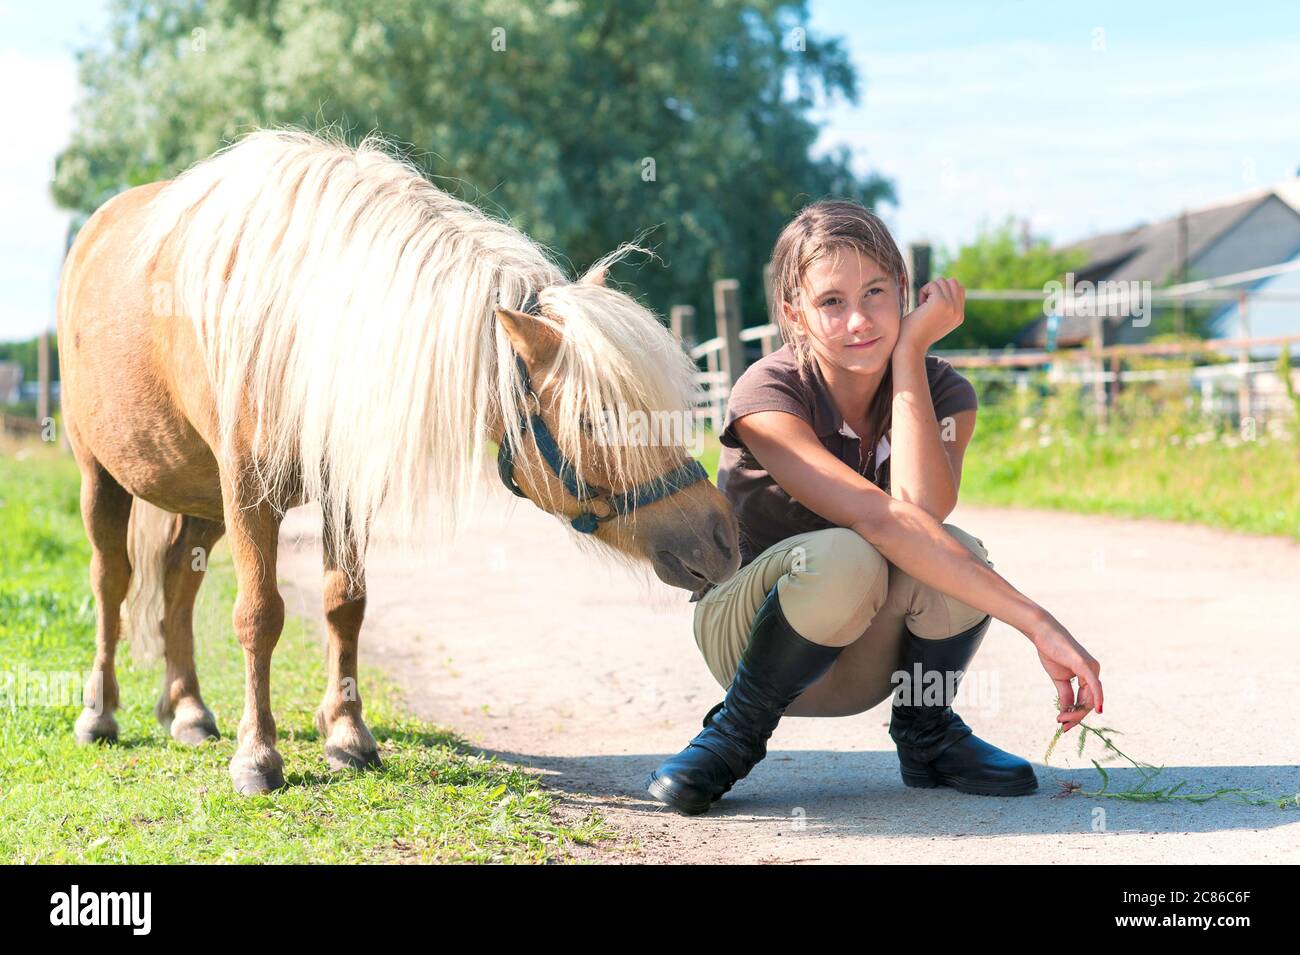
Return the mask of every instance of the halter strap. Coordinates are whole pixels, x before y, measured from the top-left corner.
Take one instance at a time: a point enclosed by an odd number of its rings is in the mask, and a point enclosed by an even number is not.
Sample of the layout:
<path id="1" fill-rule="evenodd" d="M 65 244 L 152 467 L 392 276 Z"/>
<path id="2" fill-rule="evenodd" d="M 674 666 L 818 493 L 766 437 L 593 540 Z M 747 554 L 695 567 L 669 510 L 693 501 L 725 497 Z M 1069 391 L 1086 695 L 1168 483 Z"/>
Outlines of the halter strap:
<path id="1" fill-rule="evenodd" d="M 619 494 L 614 494 L 607 489 L 588 483 L 579 477 L 573 465 L 563 454 L 540 414 L 531 412 L 528 417 L 539 453 L 547 465 L 583 510 L 569 522 L 580 533 L 594 533 L 600 523 L 663 499 L 702 480 L 707 480 L 707 471 L 692 457 L 664 475 Z M 513 478 L 515 450 L 515 436 L 505 433 L 498 454 L 498 472 L 503 483 L 515 496 L 526 497 Z M 526 392 L 535 397 L 526 363 L 516 353 L 515 362 Z M 589 501 L 605 504 L 606 513 L 598 514 L 588 506 Z M 521 421 L 519 435 L 523 435 L 528 425 Z"/>

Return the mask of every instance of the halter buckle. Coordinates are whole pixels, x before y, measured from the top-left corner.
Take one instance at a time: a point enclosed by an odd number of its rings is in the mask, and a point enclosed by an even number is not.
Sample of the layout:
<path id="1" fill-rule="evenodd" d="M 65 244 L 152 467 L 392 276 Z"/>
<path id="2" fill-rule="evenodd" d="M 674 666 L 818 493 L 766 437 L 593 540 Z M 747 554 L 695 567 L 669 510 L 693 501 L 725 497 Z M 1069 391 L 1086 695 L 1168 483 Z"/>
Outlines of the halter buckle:
<path id="1" fill-rule="evenodd" d="M 609 496 L 600 496 L 581 502 L 585 511 L 597 521 L 602 523 L 617 517 L 618 511 Z M 602 515 L 594 509 L 593 505 L 602 505 L 607 512 Z"/>

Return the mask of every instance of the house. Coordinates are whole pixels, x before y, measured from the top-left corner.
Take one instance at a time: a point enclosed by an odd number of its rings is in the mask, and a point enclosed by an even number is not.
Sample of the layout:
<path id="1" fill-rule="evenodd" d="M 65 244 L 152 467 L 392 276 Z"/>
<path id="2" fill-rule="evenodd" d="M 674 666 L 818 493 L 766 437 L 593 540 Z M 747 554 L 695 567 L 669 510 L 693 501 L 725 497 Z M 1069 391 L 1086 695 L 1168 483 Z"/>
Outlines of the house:
<path id="1" fill-rule="evenodd" d="M 1275 274 L 1265 276 L 1254 282 L 1236 287 L 1251 293 L 1260 292 L 1262 295 L 1248 297 L 1246 318 L 1249 337 L 1253 339 L 1300 335 L 1300 252 L 1284 263 Z M 1208 336 L 1213 339 L 1235 339 L 1241 337 L 1242 325 L 1238 302 L 1224 305 L 1211 321 Z M 1277 357 L 1282 345 L 1252 346 L 1251 355 L 1257 359 Z M 1300 347 L 1292 342 L 1291 351 L 1294 365 L 1300 366 Z"/>
<path id="2" fill-rule="evenodd" d="M 1127 230 L 1095 236 L 1062 248 L 1086 253 L 1086 261 L 1073 272 L 1074 283 L 1148 283 L 1153 290 L 1183 281 L 1210 279 L 1286 262 L 1300 254 L 1300 177 L 1278 185 Z M 1022 328 L 1013 341 L 1021 348 L 1044 348 L 1054 336 L 1053 347 L 1065 347 L 1087 343 L 1091 334 L 1092 318 L 1084 314 L 1040 318 Z M 1151 332 L 1154 324 L 1123 313 L 1103 318 L 1104 344 L 1142 342 Z M 1225 312 L 1236 310 L 1234 305 L 1215 306 L 1209 322 L 1212 328 L 1225 329 Z M 1300 334 L 1300 308 L 1286 327 Z M 1264 335 L 1252 321 L 1252 335 Z M 1180 266 L 1185 256 L 1185 274 Z"/>

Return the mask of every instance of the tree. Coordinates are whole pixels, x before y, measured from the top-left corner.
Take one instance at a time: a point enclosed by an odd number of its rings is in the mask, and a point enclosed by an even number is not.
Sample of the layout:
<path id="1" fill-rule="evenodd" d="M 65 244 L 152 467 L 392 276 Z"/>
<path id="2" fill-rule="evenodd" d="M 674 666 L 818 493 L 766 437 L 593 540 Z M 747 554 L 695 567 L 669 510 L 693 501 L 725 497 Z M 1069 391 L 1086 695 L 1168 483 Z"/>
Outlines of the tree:
<path id="1" fill-rule="evenodd" d="M 0 362 L 15 362 L 22 367 L 24 381 L 36 381 L 39 376 L 39 336 L 19 341 L 0 342 Z M 59 381 L 59 372 L 57 350 L 57 335 L 51 332 L 50 337 L 51 380 Z"/>
<path id="2" fill-rule="evenodd" d="M 450 0 L 116 0 L 108 45 L 81 53 L 80 72 L 84 94 L 72 143 L 58 160 L 54 192 L 59 203 L 85 214 L 125 187 L 170 176 L 253 127 L 287 124 L 314 130 L 331 124 L 353 140 L 374 129 L 386 134 L 438 184 L 510 221 L 581 268 L 646 229 L 663 265 L 622 266 L 616 273 L 662 312 L 673 304 L 694 304 L 705 315 L 714 278 L 739 277 L 749 319 L 763 309 L 762 270 L 781 225 L 805 203 L 833 193 L 871 205 L 892 198 L 892 186 L 875 175 L 857 176 L 843 151 L 815 159 L 809 154 L 819 128 L 808 118 L 812 108 L 839 97 L 856 102 L 858 78 L 839 40 L 810 34 L 806 2 L 598 2 L 591 0 L 534 4 L 497 0 L 468 4 Z"/>
<path id="3" fill-rule="evenodd" d="M 1046 239 L 1034 238 L 1022 244 L 1018 237 L 1019 228 L 1012 217 L 1000 225 L 982 230 L 973 242 L 963 246 L 953 255 L 944 250 L 940 254 L 939 274 L 958 279 L 967 289 L 1040 289 L 1048 282 L 1062 279 L 1063 275 L 1084 265 L 1086 253 L 1053 251 Z M 943 339 L 943 348 L 1003 348 L 1027 324 L 1043 316 L 1043 301 L 992 301 L 967 299 L 965 320 L 959 328 Z"/>

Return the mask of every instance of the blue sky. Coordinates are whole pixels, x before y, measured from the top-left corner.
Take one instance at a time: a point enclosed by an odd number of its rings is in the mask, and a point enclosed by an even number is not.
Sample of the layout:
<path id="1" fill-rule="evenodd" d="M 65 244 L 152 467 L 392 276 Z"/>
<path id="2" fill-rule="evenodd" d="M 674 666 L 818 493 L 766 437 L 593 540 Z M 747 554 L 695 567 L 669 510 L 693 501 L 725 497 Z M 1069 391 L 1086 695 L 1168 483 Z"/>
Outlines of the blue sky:
<path id="1" fill-rule="evenodd" d="M 1300 10 L 1288 3 L 991 3 L 812 0 L 813 30 L 842 36 L 862 78 L 862 94 L 855 108 L 840 103 L 827 110 L 820 146 L 849 145 L 860 168 L 880 171 L 895 181 L 900 204 L 882 210 L 900 242 L 926 239 L 952 247 L 975 236 L 982 225 L 1014 215 L 1057 242 L 1129 226 L 1276 182 L 1295 173 L 1300 163 Z M 68 219 L 47 198 L 53 158 L 69 137 L 76 86 L 74 50 L 103 30 L 103 4 L 94 0 L 0 1 L 0 105 L 14 140 L 0 155 L 0 340 L 30 336 L 52 320 L 52 306 Z"/>
<path id="2" fill-rule="evenodd" d="M 1300 163 L 1300 8 L 1288 3 L 1030 3 L 927 3 L 814 1 L 813 28 L 844 37 L 864 85 L 857 107 L 831 109 L 822 142 L 850 144 L 863 167 L 879 170 L 895 181 L 900 205 L 888 218 L 900 242 L 926 238 L 952 245 L 971 238 L 983 222 L 997 222 L 1009 214 L 1028 219 L 1034 231 L 1060 242 L 1161 217 L 1294 176 Z"/>

